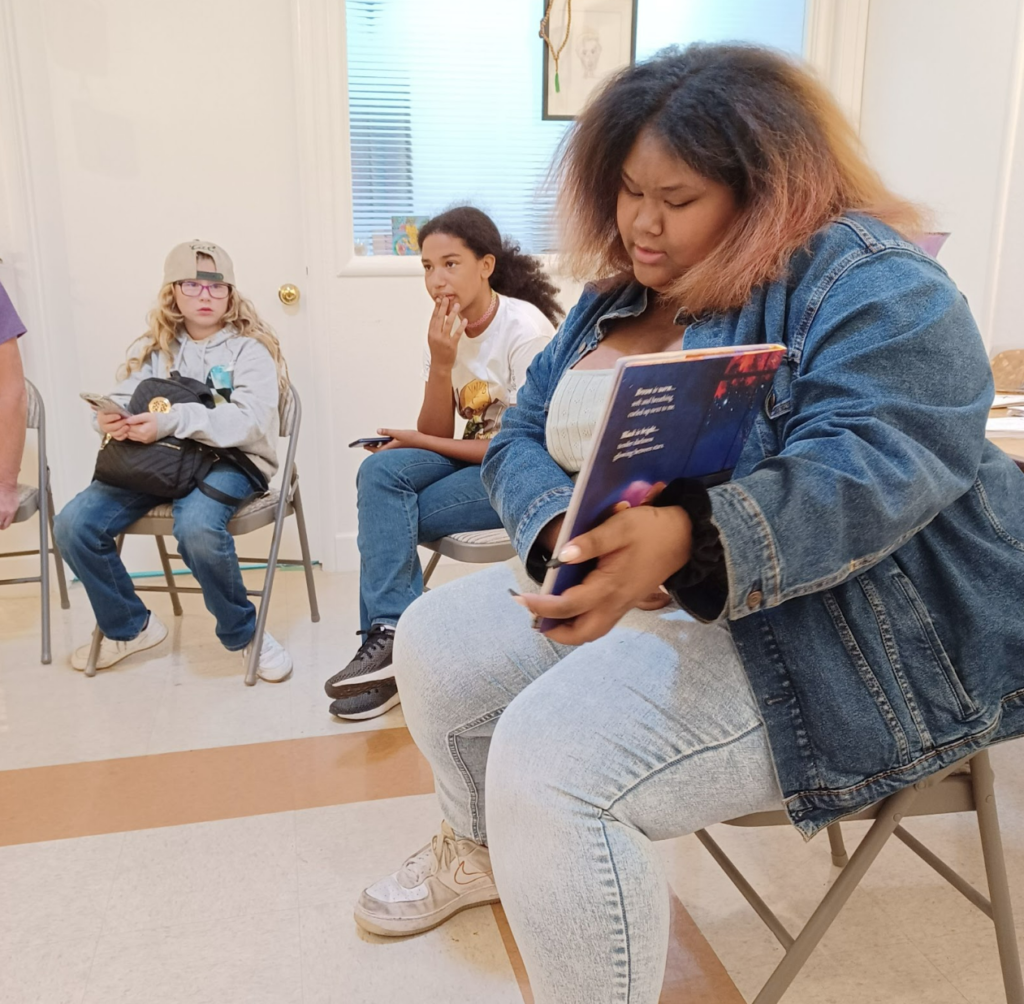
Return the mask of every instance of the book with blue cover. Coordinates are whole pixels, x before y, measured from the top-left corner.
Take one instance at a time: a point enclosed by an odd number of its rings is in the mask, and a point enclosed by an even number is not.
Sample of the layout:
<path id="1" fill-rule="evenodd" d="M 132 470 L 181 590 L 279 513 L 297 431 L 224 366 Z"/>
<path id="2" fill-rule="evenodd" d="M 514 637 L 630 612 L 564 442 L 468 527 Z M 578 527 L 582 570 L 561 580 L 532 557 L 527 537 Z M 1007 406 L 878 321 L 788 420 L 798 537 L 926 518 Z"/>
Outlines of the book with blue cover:
<path id="1" fill-rule="evenodd" d="M 596 429 L 585 464 L 579 474 L 554 553 L 570 540 L 594 528 L 617 511 L 648 503 L 671 481 L 679 478 L 699 479 L 710 487 L 729 479 L 786 350 L 776 343 L 622 357 L 618 362 L 605 412 Z M 593 567 L 591 562 L 548 570 L 541 593 L 558 595 L 581 582 Z M 556 622 L 543 619 L 538 626 L 544 631 Z"/>

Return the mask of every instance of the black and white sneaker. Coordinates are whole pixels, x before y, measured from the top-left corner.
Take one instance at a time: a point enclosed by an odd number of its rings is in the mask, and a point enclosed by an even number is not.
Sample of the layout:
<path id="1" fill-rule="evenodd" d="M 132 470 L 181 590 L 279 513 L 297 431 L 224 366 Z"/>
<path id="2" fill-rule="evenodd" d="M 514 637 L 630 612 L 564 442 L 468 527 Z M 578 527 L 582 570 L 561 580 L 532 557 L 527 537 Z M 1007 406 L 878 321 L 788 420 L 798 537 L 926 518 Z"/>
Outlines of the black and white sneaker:
<path id="1" fill-rule="evenodd" d="M 332 700 L 364 691 L 370 683 L 393 678 L 392 661 L 392 653 L 394 638 L 394 627 L 382 625 L 374 625 L 366 635 L 365 640 L 349 663 L 325 683 L 325 692 Z"/>
<path id="2" fill-rule="evenodd" d="M 395 681 L 392 677 L 373 685 L 359 693 L 339 698 L 330 705 L 330 713 L 336 717 L 352 720 L 363 720 L 373 718 L 383 714 L 399 703 L 400 699 Z"/>

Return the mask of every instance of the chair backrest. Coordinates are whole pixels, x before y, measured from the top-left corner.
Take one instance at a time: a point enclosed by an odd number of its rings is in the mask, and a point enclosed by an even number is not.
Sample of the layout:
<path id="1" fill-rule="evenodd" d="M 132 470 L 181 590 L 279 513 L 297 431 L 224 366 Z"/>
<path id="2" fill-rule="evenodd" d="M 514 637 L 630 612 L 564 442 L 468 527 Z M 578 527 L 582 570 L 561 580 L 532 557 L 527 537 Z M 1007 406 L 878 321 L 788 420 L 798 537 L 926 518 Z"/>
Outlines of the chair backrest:
<path id="1" fill-rule="evenodd" d="M 293 436 L 301 414 L 301 405 L 296 391 L 293 384 L 289 383 L 279 403 L 280 429 L 280 436 L 286 438 Z"/>
<path id="2" fill-rule="evenodd" d="M 25 383 L 28 400 L 26 428 L 39 430 L 45 423 L 45 410 L 41 396 L 37 388 L 26 378 Z"/>

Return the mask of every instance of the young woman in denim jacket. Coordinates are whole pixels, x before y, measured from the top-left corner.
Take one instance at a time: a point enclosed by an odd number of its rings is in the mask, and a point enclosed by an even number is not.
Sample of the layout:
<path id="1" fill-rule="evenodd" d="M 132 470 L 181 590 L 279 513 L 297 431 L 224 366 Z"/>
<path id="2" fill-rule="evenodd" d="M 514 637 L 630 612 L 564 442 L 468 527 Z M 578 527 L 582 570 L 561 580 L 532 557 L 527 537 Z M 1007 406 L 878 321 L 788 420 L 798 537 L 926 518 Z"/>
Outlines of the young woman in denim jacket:
<path id="1" fill-rule="evenodd" d="M 1024 474 L 983 436 L 994 388 L 982 342 L 965 301 L 941 267 L 907 239 L 922 229 L 915 208 L 891 195 L 861 157 L 854 135 L 820 85 L 778 55 L 748 47 L 695 46 L 628 69 L 608 83 L 577 122 L 562 168 L 566 242 L 577 267 L 608 278 L 588 289 L 542 356 L 484 459 L 483 479 L 533 582 L 538 581 L 574 487 L 562 444 L 565 383 L 626 353 L 773 342 L 786 344 L 786 358 L 729 483 L 710 489 L 674 481 L 655 505 L 627 509 L 561 551 L 565 561 L 599 560 L 584 583 L 560 597 L 538 597 L 530 580 L 507 566 L 470 576 L 428 594 L 405 613 L 395 648 L 407 722 L 434 772 L 446 821 L 430 845 L 363 893 L 355 912 L 360 926 L 384 935 L 417 932 L 500 894 L 539 1004 L 655 1003 L 660 995 L 668 940 L 669 898 L 653 841 L 781 805 L 805 836 L 989 744 L 1024 732 Z M 542 636 L 509 594 L 530 611 L 569 621 Z"/>

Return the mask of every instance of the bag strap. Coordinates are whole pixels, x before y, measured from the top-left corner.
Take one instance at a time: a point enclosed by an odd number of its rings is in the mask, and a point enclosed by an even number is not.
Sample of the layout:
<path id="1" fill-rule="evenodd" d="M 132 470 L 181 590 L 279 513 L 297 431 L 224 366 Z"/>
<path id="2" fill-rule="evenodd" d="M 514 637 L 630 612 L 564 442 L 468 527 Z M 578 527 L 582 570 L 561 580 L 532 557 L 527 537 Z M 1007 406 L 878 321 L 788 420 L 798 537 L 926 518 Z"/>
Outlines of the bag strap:
<path id="1" fill-rule="evenodd" d="M 243 473 L 247 475 L 256 493 L 265 494 L 269 489 L 269 484 L 264 474 L 255 464 L 248 455 L 238 448 L 220 449 L 216 451 L 218 456 L 231 462 L 241 469 Z"/>
<path id="2" fill-rule="evenodd" d="M 229 495 L 203 482 L 199 482 L 197 486 L 202 493 L 212 499 L 218 502 L 236 509 L 242 504 L 252 497 L 256 493 L 252 493 L 241 498 Z"/>
<path id="3" fill-rule="evenodd" d="M 216 449 L 197 443 L 204 458 L 203 462 L 196 474 L 197 487 L 206 496 L 222 504 L 237 508 L 255 496 L 265 495 L 269 487 L 267 480 L 261 471 L 244 452 L 237 448 L 228 448 Z M 205 479 L 213 466 L 219 460 L 227 460 L 239 468 L 248 478 L 254 490 L 243 497 L 235 497 L 206 484 Z"/>

